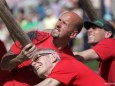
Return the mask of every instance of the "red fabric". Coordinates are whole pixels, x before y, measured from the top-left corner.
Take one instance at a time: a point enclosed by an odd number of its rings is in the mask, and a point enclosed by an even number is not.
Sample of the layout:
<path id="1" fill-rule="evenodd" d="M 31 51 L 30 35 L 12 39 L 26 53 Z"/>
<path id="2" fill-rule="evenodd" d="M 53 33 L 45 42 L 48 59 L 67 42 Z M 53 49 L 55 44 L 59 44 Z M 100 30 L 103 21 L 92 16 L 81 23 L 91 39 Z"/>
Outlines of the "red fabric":
<path id="1" fill-rule="evenodd" d="M 106 83 L 100 76 L 90 69 L 80 62 L 79 62 L 75 59 L 74 58 L 67 55 L 65 55 L 69 58 L 61 60 L 55 67 L 52 72 L 48 77 L 51 78 L 53 78 L 63 83 L 65 85 L 59 85 L 62 86 L 109 86 L 104 83 Z"/>
<path id="2" fill-rule="evenodd" d="M 114 83 L 110 86 L 115 86 L 115 39 L 109 38 L 111 39 L 105 39 L 100 42 L 94 47 L 93 46 L 94 51 L 98 54 L 101 60 L 100 62 L 99 73 L 108 83 L 111 82 L 109 83 Z"/>
<path id="3" fill-rule="evenodd" d="M 11 72 L 12 74 L 10 78 L 11 79 L 8 79 L 4 85 L 5 86 L 15 86 L 13 85 L 18 86 L 31 86 L 36 84 L 39 83 L 39 78 L 31 71 L 30 70 L 30 66 L 31 60 L 27 60 L 29 61 L 26 61 L 22 63 L 16 68 Z M 67 58 L 62 54 L 64 53 L 71 54 L 73 55 L 69 48 L 68 47 L 63 50 L 59 50 L 53 45 L 52 40 L 52 36 L 51 38 L 50 34 L 43 32 L 38 32 L 39 36 L 38 34 L 38 38 L 33 40 L 33 42 L 36 46 L 37 48 L 41 49 L 46 48 L 53 49 L 60 53 L 60 54 L 63 58 Z M 11 47 L 11 51 L 12 51 L 16 54 L 18 54 L 20 51 L 21 47 L 19 43 L 17 42 Z"/>
<path id="4" fill-rule="evenodd" d="M 0 39 L 0 60 L 1 62 L 1 57 L 7 52 L 4 44 Z"/>
<path id="5" fill-rule="evenodd" d="M 9 72 L 8 71 L 4 71 L 0 69 L 0 86 L 3 86 L 3 84 L 5 80 L 9 75 Z M 3 42 L 0 40 L 0 62 L 1 60 L 3 55 L 7 52 L 6 49 L 6 48 Z"/>
<path id="6" fill-rule="evenodd" d="M 50 36 L 50 34 L 49 33 L 41 32 L 37 32 L 38 36 L 36 40 L 35 38 L 33 41 L 33 43 L 37 46 L 41 43 L 48 39 Z M 17 41 L 11 46 L 11 50 L 16 54 L 19 54 L 20 52 L 20 50 L 22 47 L 18 41 Z M 35 32 L 36 32 L 36 31 L 35 30 Z"/>

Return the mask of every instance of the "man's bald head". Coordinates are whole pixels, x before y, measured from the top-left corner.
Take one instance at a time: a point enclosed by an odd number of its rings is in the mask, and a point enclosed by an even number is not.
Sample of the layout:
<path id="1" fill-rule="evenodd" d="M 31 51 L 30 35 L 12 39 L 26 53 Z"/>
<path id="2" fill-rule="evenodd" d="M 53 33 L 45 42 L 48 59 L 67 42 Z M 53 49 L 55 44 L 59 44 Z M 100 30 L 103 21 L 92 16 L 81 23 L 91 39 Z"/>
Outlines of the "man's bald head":
<path id="1" fill-rule="evenodd" d="M 82 19 L 75 13 L 70 11 L 68 12 L 64 12 L 59 18 L 56 24 L 54 29 L 53 29 L 51 33 L 53 37 L 54 38 L 56 39 L 54 40 L 63 40 L 63 44 L 68 44 L 68 42 L 74 39 L 78 34 L 81 30 L 83 26 L 83 24 Z"/>
<path id="2" fill-rule="evenodd" d="M 79 15 L 74 12 L 70 11 L 66 11 L 68 12 L 64 12 L 61 16 L 65 16 L 69 18 L 67 19 L 71 20 L 69 21 L 71 25 L 73 25 L 74 26 L 76 31 L 80 32 L 83 26 L 83 22 Z"/>

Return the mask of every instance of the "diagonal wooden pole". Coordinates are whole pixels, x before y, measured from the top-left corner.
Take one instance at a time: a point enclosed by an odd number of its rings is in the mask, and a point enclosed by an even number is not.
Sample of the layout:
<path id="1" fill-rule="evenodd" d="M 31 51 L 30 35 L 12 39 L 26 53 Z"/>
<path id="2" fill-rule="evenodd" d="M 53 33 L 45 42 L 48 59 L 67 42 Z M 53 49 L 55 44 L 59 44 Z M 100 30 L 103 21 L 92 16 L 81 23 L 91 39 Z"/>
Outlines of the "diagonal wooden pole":
<path id="1" fill-rule="evenodd" d="M 14 42 L 16 39 L 16 37 L 12 34 L 12 30 L 11 32 L 9 28 L 8 30 L 9 32 L 11 37 L 13 40 Z M 8 5 L 5 0 L 1 0 L 7 8 L 10 12 L 10 9 Z"/>
<path id="2" fill-rule="evenodd" d="M 9 31 L 11 35 L 12 33 L 21 44 L 23 47 L 28 44 L 32 42 L 31 41 L 29 38 L 24 32 L 21 28 L 17 23 L 13 17 L 11 13 L 7 7 L 5 5 L 3 1 L 4 0 L 0 0 L 0 16 L 3 21 L 6 25 L 6 26 Z"/>
<path id="3" fill-rule="evenodd" d="M 93 21 L 100 18 L 98 14 L 92 4 L 90 0 L 79 0 L 80 5 L 82 8 L 87 14 L 91 21 L 92 20 Z"/>
<path id="4" fill-rule="evenodd" d="M 5 0 L 1 0 L 3 4 L 7 7 L 8 10 L 9 8 Z"/>

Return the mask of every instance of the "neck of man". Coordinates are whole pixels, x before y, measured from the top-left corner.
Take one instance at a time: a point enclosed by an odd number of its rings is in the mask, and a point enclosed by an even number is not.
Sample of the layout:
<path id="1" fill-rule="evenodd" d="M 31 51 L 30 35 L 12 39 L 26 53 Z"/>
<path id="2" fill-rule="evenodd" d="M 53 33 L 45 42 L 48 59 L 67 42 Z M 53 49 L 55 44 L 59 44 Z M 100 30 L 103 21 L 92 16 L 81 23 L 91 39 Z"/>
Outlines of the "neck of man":
<path id="1" fill-rule="evenodd" d="M 57 39 L 53 39 L 52 41 L 55 46 L 59 49 L 61 50 L 62 49 L 66 48 L 68 45 L 68 40 Z"/>
<path id="2" fill-rule="evenodd" d="M 92 46 L 90 47 L 94 47 L 97 43 L 93 43 L 88 45 Z"/>

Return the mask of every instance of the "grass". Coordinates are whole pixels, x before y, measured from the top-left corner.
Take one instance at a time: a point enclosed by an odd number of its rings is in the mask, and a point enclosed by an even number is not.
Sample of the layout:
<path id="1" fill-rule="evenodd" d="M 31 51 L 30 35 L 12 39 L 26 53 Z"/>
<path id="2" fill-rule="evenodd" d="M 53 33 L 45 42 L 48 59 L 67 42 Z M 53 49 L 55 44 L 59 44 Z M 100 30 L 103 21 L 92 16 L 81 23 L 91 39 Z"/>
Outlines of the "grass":
<path id="1" fill-rule="evenodd" d="M 88 61 L 83 63 L 92 69 L 92 70 L 97 71 L 98 71 L 99 62 L 97 61 Z"/>

